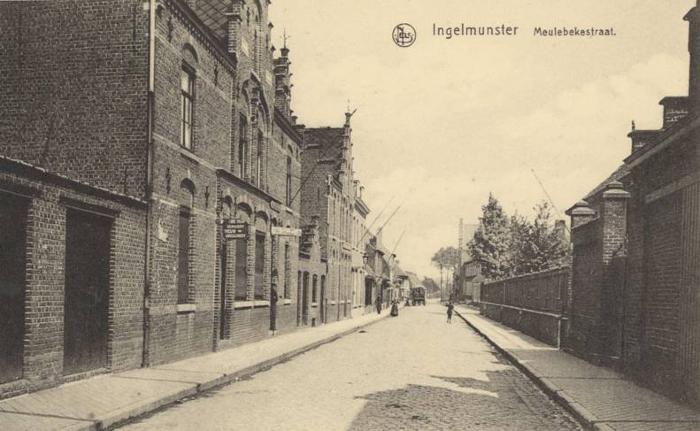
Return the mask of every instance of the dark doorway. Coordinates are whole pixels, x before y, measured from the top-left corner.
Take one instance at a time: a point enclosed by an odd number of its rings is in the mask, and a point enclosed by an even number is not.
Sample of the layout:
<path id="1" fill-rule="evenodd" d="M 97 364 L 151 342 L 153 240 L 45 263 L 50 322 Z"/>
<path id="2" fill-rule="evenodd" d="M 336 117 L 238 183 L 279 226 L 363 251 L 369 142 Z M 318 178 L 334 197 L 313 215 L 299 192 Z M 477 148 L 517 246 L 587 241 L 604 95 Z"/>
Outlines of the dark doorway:
<path id="1" fill-rule="evenodd" d="M 322 275 L 321 278 L 320 301 L 320 317 L 321 323 L 326 323 L 326 295 L 325 276 Z"/>
<path id="2" fill-rule="evenodd" d="M 261 232 L 257 232 L 255 236 L 255 284 L 254 299 L 259 300 L 264 299 L 264 290 L 265 286 L 264 284 L 265 262 L 265 233 Z"/>
<path id="3" fill-rule="evenodd" d="M 372 287 L 372 283 L 370 279 L 365 279 L 365 304 L 363 304 L 367 307 L 372 306 L 373 302 L 373 296 L 372 292 L 373 288 Z"/>
<path id="4" fill-rule="evenodd" d="M 68 208 L 66 228 L 64 342 L 64 374 L 73 374 L 106 367 L 107 357 L 109 285 L 110 234 L 112 222 L 110 218 Z"/>
<path id="5" fill-rule="evenodd" d="M 26 238 L 27 200 L 7 194 L 0 194 L 0 260 L 0 384 L 21 378 L 22 374 L 24 327 L 24 315 L 26 259 Z"/>
<path id="6" fill-rule="evenodd" d="M 235 260 L 235 300 L 243 301 L 247 300 L 247 257 L 248 254 L 247 249 L 248 245 L 246 239 L 237 239 L 235 242 L 235 251 L 236 255 Z"/>
<path id="7" fill-rule="evenodd" d="M 305 272 L 303 275 L 302 300 L 302 325 L 308 325 L 309 309 L 309 274 Z"/>
<path id="8" fill-rule="evenodd" d="M 227 271 L 228 267 L 227 262 L 227 240 L 223 239 L 221 248 L 220 273 L 221 274 L 220 281 L 220 292 L 219 335 L 219 339 L 226 339 L 227 337 L 226 331 L 227 319 L 226 313 L 227 293 L 226 285 L 227 281 Z"/>
<path id="9" fill-rule="evenodd" d="M 297 293 L 296 297 L 297 307 L 297 326 L 301 326 L 302 304 L 302 276 L 300 270 L 297 275 Z"/>

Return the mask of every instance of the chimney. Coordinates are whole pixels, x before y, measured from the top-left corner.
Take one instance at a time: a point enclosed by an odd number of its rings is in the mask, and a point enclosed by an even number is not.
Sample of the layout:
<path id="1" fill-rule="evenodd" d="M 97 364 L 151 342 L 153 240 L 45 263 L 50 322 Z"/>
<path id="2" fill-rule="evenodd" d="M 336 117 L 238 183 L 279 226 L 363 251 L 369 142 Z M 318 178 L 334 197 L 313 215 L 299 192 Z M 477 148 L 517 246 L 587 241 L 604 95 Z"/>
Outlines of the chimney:
<path id="1" fill-rule="evenodd" d="M 631 132 L 627 135 L 631 140 L 631 152 L 633 153 L 640 150 L 647 145 L 653 143 L 663 130 L 636 130 L 633 122 L 633 128 Z"/>
<path id="2" fill-rule="evenodd" d="M 694 7 L 685 15 L 684 20 L 688 21 L 689 25 L 689 41 L 688 46 L 690 57 L 689 90 L 689 108 L 693 111 L 697 110 L 700 105 L 700 7 L 700 0 L 698 0 L 698 4 Z"/>
<path id="3" fill-rule="evenodd" d="M 689 97 L 665 97 L 658 103 L 663 106 L 663 124 L 662 128 L 665 130 L 684 118 L 688 113 L 689 101 Z"/>

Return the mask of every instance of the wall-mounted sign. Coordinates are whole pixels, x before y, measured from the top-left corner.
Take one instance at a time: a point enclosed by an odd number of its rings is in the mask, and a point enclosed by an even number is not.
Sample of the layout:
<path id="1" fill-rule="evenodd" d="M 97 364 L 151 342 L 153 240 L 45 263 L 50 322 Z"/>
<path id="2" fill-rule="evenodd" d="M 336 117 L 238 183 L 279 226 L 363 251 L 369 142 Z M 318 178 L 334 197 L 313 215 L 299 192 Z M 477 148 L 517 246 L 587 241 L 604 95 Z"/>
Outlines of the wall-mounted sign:
<path id="1" fill-rule="evenodd" d="M 289 236 L 300 237 L 302 233 L 301 229 L 294 228 L 282 227 L 273 226 L 271 231 L 272 235 L 279 236 Z"/>
<path id="2" fill-rule="evenodd" d="M 228 223 L 224 228 L 224 235 L 226 239 L 247 239 L 247 223 Z"/>

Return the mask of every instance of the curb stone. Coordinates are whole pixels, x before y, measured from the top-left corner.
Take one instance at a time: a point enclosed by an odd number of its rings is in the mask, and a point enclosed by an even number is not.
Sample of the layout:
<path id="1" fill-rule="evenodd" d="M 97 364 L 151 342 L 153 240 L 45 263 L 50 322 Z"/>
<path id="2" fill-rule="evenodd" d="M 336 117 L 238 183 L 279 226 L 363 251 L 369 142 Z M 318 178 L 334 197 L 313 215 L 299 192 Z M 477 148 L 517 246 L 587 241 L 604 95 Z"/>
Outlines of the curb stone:
<path id="1" fill-rule="evenodd" d="M 145 415 L 167 407 L 177 402 L 229 384 L 258 373 L 278 364 L 285 362 L 295 357 L 368 327 L 387 318 L 389 313 L 377 319 L 351 328 L 303 346 L 250 366 L 200 384 L 193 384 L 191 388 L 182 391 L 175 395 L 162 399 L 152 400 L 140 405 L 129 407 L 112 412 L 107 417 L 95 418 L 94 422 L 75 429 L 75 431 L 88 431 L 113 430 Z"/>
<path id="2" fill-rule="evenodd" d="M 538 376 L 536 372 L 513 354 L 502 348 L 489 337 L 473 324 L 455 308 L 455 312 L 465 323 L 482 337 L 510 362 L 520 370 L 542 390 L 545 394 L 571 414 L 586 428 L 590 430 L 603 431 L 612 431 L 612 428 L 604 424 L 600 423 L 599 419 L 580 404 L 571 396 L 548 379 Z"/>

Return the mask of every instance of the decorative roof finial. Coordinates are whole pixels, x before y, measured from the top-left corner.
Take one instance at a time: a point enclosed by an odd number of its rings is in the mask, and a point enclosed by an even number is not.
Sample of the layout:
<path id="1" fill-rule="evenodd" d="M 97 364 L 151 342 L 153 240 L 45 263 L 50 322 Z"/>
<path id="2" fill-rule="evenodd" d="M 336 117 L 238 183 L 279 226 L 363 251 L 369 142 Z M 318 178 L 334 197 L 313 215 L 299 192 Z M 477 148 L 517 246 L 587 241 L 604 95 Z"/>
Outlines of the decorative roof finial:
<path id="1" fill-rule="evenodd" d="M 634 120 L 632 120 L 631 125 L 631 130 L 634 131 L 636 130 L 636 124 Z"/>
<path id="2" fill-rule="evenodd" d="M 283 31 L 283 48 L 286 49 L 287 49 L 287 40 L 291 37 L 286 34 L 286 28 L 284 28 Z"/>

